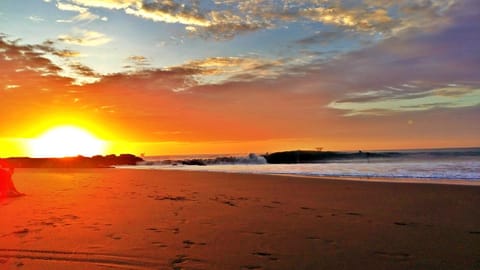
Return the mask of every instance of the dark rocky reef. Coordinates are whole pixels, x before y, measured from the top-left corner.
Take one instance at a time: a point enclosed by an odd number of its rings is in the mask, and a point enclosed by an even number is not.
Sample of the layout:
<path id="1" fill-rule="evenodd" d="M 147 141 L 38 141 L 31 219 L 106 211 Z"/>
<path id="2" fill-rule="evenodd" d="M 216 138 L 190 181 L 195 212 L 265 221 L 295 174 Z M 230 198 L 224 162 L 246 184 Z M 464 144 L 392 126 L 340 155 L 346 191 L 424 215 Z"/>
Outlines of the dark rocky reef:
<path id="1" fill-rule="evenodd" d="M 16 168 L 103 168 L 122 165 L 135 165 L 139 162 L 143 161 L 143 159 L 131 154 L 122 154 L 120 155 L 114 155 L 86 157 L 82 156 L 59 158 L 40 158 L 18 157 L 6 158 L 7 162 Z"/>
<path id="2" fill-rule="evenodd" d="M 223 156 L 212 158 L 203 158 L 176 160 L 164 160 L 159 164 L 166 165 L 188 165 L 205 166 L 209 165 L 230 164 L 262 164 L 266 163 L 265 159 L 261 156 L 251 153 L 245 157 Z M 148 165 L 153 165 L 154 163 L 145 162 Z"/>
<path id="3" fill-rule="evenodd" d="M 268 163 L 275 164 L 302 163 L 319 163 L 334 160 L 359 159 L 380 158 L 385 157 L 389 157 L 397 153 L 380 153 L 364 152 L 360 151 L 356 152 L 344 152 L 322 151 L 296 150 L 293 151 L 288 151 L 276 152 L 264 155 L 264 156 Z"/>

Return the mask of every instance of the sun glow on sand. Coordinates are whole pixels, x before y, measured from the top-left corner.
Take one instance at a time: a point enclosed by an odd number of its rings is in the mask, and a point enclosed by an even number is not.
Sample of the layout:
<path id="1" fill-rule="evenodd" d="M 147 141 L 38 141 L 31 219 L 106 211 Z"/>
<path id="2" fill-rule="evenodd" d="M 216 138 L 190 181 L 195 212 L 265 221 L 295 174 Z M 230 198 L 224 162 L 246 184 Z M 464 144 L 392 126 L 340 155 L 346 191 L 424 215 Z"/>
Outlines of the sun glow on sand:
<path id="1" fill-rule="evenodd" d="M 91 156 L 103 154 L 106 146 L 105 142 L 97 138 L 86 130 L 72 126 L 61 126 L 50 129 L 35 139 L 31 140 L 30 145 L 30 155 L 33 157 L 68 157 L 80 155 L 85 156 Z"/>

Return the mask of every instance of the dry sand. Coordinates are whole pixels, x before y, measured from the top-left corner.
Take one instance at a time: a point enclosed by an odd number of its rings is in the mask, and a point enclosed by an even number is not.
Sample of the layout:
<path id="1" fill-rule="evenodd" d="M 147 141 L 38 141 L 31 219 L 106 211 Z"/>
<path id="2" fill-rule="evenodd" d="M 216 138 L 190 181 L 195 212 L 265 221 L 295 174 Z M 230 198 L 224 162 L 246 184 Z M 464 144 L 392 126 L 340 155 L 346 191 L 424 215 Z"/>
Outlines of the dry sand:
<path id="1" fill-rule="evenodd" d="M 0 269 L 265 269 L 480 269 L 480 187 L 427 184 L 409 184 L 344 181 L 291 177 L 172 171 L 153 171 L 110 169 L 63 170 L 31 169 L 18 169 L 13 177 L 18 189 L 26 193 L 24 197 L 4 199 L 0 201 Z"/>

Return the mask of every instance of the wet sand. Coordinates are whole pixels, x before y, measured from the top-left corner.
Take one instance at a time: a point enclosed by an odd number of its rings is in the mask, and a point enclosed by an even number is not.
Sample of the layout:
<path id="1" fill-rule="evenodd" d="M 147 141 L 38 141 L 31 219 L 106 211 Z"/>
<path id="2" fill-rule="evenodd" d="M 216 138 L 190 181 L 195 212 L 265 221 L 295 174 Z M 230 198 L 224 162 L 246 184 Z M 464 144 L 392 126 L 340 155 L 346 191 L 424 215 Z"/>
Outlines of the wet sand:
<path id="1" fill-rule="evenodd" d="M 295 177 L 176 171 L 152 171 L 117 169 L 18 169 L 13 177 L 17 188 L 28 196 L 0 200 L 0 269 L 285 269 L 480 269 L 480 186 L 369 182 Z"/>

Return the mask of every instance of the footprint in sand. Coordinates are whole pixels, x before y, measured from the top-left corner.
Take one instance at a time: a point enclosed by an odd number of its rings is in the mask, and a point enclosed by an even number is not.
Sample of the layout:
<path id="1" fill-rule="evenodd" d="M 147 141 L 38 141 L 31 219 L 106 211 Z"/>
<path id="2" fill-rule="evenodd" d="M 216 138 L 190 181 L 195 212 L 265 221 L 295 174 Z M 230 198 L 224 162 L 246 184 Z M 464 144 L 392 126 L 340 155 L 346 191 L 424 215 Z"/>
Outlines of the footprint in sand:
<path id="1" fill-rule="evenodd" d="M 264 235 L 265 233 L 266 232 L 258 231 L 252 231 L 254 232 L 249 232 L 249 233 L 257 235 Z"/>
<path id="2" fill-rule="evenodd" d="M 336 247 L 336 242 L 334 240 L 328 239 L 324 239 L 320 237 L 316 236 L 309 236 L 305 239 L 317 241 L 320 241 L 325 244 L 330 245 L 335 245 Z"/>
<path id="3" fill-rule="evenodd" d="M 163 232 L 161 231 L 163 230 L 154 227 L 150 227 L 145 229 L 148 231 L 151 231 L 157 233 Z"/>
<path id="4" fill-rule="evenodd" d="M 164 248 L 169 246 L 161 242 L 155 241 L 153 242 L 151 242 L 151 244 L 157 247 Z"/>
<path id="5" fill-rule="evenodd" d="M 114 240 L 121 240 L 122 238 L 122 236 L 112 233 L 111 234 L 107 234 L 106 236 Z"/>
<path id="6" fill-rule="evenodd" d="M 235 207 L 237 205 L 231 201 L 223 201 L 221 202 L 227 205 Z"/>
<path id="7" fill-rule="evenodd" d="M 392 252 L 376 251 L 374 254 L 381 257 L 392 260 L 401 261 L 405 261 L 410 259 L 411 257 L 411 255 L 407 253 L 399 252 Z"/>
<path id="8" fill-rule="evenodd" d="M 185 248 L 189 248 L 196 243 L 190 240 L 185 240 L 183 241 L 184 247 Z"/>
<path id="9" fill-rule="evenodd" d="M 168 195 L 166 196 L 157 196 L 153 198 L 156 200 L 160 200 L 160 201 L 164 200 L 175 201 L 185 201 L 190 200 L 183 196 L 172 196 Z"/>
<path id="10" fill-rule="evenodd" d="M 416 223 L 412 222 L 395 222 L 392 224 L 399 226 L 413 226 L 417 225 Z"/>
<path id="11" fill-rule="evenodd" d="M 25 234 L 29 232 L 30 230 L 27 228 L 22 229 L 17 231 L 12 232 L 15 234 Z"/>
<path id="12" fill-rule="evenodd" d="M 210 200 L 216 201 L 220 203 L 226 204 L 226 205 L 234 207 L 238 206 L 238 202 L 244 201 L 243 202 L 250 200 L 249 199 L 248 197 L 235 197 L 229 196 L 222 194 L 218 194 L 220 195 L 216 195 L 214 198 L 210 198 Z"/>
<path id="13" fill-rule="evenodd" d="M 276 257 L 274 257 L 272 253 L 266 252 L 254 252 L 251 254 L 259 257 L 266 258 L 271 261 L 276 261 L 279 259 Z"/>
<path id="14" fill-rule="evenodd" d="M 245 265 L 247 266 L 242 266 L 242 268 L 240 269 L 245 270 L 243 269 L 247 270 L 262 269 L 262 267 L 257 265 Z"/>
<path id="15" fill-rule="evenodd" d="M 204 261 L 203 260 L 191 258 L 186 255 L 177 255 L 175 259 L 173 259 L 170 261 L 170 265 L 173 270 L 178 270 L 185 269 L 184 264 L 189 263 L 189 262 L 192 263 L 196 264 L 200 263 L 204 263 Z M 204 267 L 200 268 L 203 269 L 204 269 Z"/>
<path id="16" fill-rule="evenodd" d="M 187 261 L 188 261 L 188 257 L 185 255 L 177 255 L 177 257 L 170 262 L 172 269 L 177 270 L 183 269 L 182 268 L 182 267 L 178 265 L 181 264 Z"/>
<path id="17" fill-rule="evenodd" d="M 204 246 L 207 244 L 203 242 L 201 242 L 197 243 L 193 241 L 189 240 L 185 240 L 182 242 L 184 246 L 184 248 L 190 248 L 194 245 L 197 245 Z"/>
<path id="18" fill-rule="evenodd" d="M 31 231 L 27 228 L 23 228 L 25 229 L 18 230 L 13 232 L 13 234 L 18 236 L 20 237 L 24 237 Z"/>
<path id="19" fill-rule="evenodd" d="M 214 197 L 216 198 L 211 198 L 211 200 L 227 205 L 232 207 L 236 207 L 237 205 L 231 200 L 222 199 L 218 197 Z"/>

